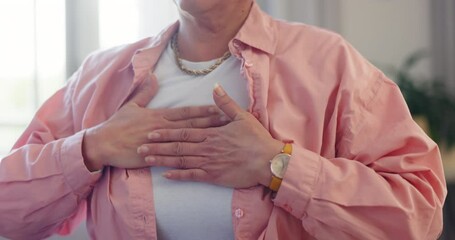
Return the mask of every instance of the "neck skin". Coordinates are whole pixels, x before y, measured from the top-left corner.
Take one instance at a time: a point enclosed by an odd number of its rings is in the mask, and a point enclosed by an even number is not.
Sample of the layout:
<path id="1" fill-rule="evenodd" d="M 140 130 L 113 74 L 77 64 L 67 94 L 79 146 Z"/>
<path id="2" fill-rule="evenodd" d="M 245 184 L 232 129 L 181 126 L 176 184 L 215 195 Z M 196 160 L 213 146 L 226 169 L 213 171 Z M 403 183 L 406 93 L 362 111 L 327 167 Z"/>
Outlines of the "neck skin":
<path id="1" fill-rule="evenodd" d="M 178 35 L 178 46 L 181 58 L 191 61 L 206 61 L 222 57 L 228 50 L 228 43 L 236 34 L 243 24 L 247 17 L 251 8 L 253 0 L 222 0 L 203 10 L 194 8 L 186 10 L 179 6 L 180 24 Z"/>

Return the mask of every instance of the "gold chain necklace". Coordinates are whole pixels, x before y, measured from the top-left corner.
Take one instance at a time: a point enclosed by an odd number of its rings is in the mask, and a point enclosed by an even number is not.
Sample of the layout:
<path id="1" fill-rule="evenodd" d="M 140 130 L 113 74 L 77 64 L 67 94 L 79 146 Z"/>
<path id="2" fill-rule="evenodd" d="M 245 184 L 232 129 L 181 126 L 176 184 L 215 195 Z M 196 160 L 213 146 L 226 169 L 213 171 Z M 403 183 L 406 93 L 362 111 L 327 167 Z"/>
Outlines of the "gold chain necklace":
<path id="1" fill-rule="evenodd" d="M 213 71 L 214 70 L 219 66 L 226 60 L 231 56 L 231 54 L 228 50 L 221 58 L 217 59 L 215 63 L 209 67 L 205 69 L 197 70 L 190 69 L 184 66 L 180 57 L 180 55 L 177 44 L 177 33 L 173 35 L 171 42 L 171 47 L 174 52 L 176 62 L 180 70 L 190 75 L 197 76 L 201 76 L 206 75 Z"/>

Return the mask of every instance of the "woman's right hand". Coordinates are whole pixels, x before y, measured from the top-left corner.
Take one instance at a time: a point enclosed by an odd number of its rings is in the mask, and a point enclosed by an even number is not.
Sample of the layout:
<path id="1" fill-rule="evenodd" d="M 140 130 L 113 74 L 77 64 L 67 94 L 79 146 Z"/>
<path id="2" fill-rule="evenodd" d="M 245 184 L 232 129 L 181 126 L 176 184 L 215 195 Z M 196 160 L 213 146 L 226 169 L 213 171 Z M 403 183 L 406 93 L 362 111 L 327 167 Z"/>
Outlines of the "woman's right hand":
<path id="1" fill-rule="evenodd" d="M 145 107 L 153 97 L 153 91 L 149 78 L 140 86 L 140 88 L 129 101 L 125 104 L 110 118 L 106 121 L 96 126 L 86 130 L 84 137 L 82 149 L 84 157 L 85 164 L 90 171 L 96 171 L 101 169 L 105 166 L 112 166 L 120 168 L 138 168 L 150 166 L 137 153 L 137 148 L 148 141 L 147 134 L 158 129 L 181 128 L 207 128 L 225 125 L 228 119 L 221 114 L 216 106 L 187 107 L 170 109 L 147 109 Z"/>

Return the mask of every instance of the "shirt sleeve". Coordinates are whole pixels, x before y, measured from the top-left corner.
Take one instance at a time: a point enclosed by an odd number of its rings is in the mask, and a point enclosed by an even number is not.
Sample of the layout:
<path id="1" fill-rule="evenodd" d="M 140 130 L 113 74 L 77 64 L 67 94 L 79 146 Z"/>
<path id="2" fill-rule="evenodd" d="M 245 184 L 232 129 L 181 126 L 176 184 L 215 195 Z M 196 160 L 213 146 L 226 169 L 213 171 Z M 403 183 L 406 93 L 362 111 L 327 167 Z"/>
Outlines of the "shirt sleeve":
<path id="1" fill-rule="evenodd" d="M 68 85 L 60 90 L 44 103 L 38 111 L 25 131 L 18 140 L 10 154 L 0 160 L 0 235 L 14 239 L 30 238 L 41 239 L 56 232 L 67 233 L 85 217 L 85 199 L 102 173 L 91 174 L 85 166 L 81 150 L 84 131 L 75 132 L 72 110 L 72 90 L 78 77 L 77 71 L 70 80 Z"/>
<path id="2" fill-rule="evenodd" d="M 274 200 L 275 204 L 302 221 L 303 229 L 318 239 L 362 239 L 437 239 L 442 229 L 442 208 L 446 193 L 445 182 L 440 154 L 437 146 L 413 121 L 398 86 L 378 71 L 367 65 L 348 47 L 344 51 L 343 56 L 347 56 L 350 66 L 342 66 L 345 71 L 336 102 L 337 128 L 335 157 L 325 157 L 299 146 L 298 141 L 294 144 L 292 156 L 281 186 Z M 358 74 L 361 68 L 368 69 L 369 74 Z"/>

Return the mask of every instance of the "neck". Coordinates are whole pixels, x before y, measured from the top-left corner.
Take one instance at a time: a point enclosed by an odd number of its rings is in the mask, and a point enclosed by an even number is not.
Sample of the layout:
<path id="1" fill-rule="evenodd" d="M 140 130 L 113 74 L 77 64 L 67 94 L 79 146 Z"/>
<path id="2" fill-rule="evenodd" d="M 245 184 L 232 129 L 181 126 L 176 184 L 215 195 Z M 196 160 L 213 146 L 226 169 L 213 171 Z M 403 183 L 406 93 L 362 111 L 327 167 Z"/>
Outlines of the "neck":
<path id="1" fill-rule="evenodd" d="M 185 11 L 180 8 L 180 25 L 178 33 L 178 46 L 181 58 L 192 61 L 206 61 L 221 57 L 228 51 L 228 42 L 234 37 L 245 21 L 249 13 L 253 1 L 246 0 L 242 0 L 235 4 L 230 1 L 222 1 L 209 9 L 204 11 Z"/>

